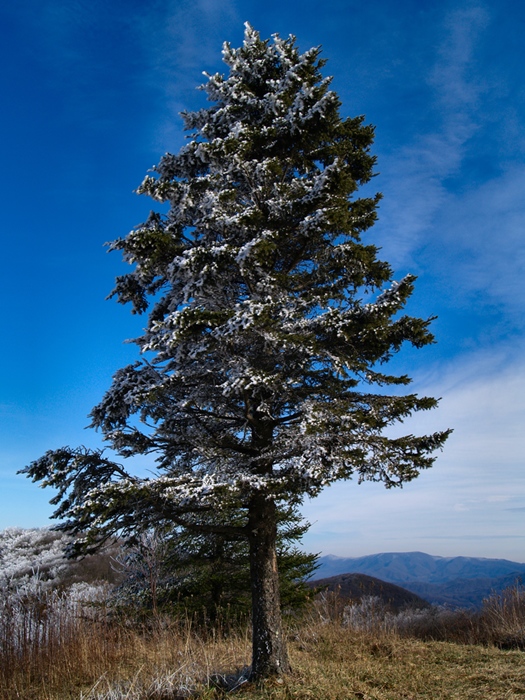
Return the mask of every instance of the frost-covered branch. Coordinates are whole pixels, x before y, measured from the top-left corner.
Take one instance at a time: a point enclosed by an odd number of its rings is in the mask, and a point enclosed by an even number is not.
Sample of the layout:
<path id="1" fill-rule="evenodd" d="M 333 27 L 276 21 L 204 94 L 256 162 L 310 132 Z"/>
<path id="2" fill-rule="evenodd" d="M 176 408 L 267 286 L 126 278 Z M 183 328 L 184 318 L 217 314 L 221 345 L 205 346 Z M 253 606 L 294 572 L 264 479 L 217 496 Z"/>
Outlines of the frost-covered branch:
<path id="1" fill-rule="evenodd" d="M 23 471 L 34 480 L 57 489 L 55 515 L 75 538 L 76 551 L 88 551 L 116 533 L 126 537 L 168 524 L 197 532 L 247 538 L 250 554 L 254 607 L 254 677 L 287 668 L 279 624 L 275 556 L 278 510 L 284 502 L 295 505 L 339 479 L 380 481 L 388 488 L 405 484 L 431 465 L 450 432 L 445 430 L 422 436 L 391 437 L 390 429 L 406 422 L 414 412 L 434 408 L 436 399 L 399 393 L 411 380 L 406 374 L 387 373 L 383 367 L 407 344 L 419 349 L 433 342 L 429 319 L 416 318 L 405 312 L 416 281 L 412 274 L 394 282 L 392 270 L 367 239 L 381 196 L 357 197 L 358 187 L 372 179 L 376 158 L 370 153 L 375 131 L 362 117 L 342 118 L 339 99 L 322 73 L 324 62 L 317 47 L 300 54 L 293 37 L 265 40 L 248 24 L 242 47 L 223 46 L 227 74 L 208 75 L 203 87 L 210 105 L 182 116 L 190 135 L 178 153 L 167 153 L 137 191 L 168 206 L 167 214 L 151 213 L 146 222 L 110 245 L 131 265 L 129 273 L 119 276 L 112 295 L 138 313 L 149 313 L 143 334 L 134 340 L 143 359 L 118 371 L 102 400 L 91 412 L 92 425 L 120 460 L 155 457 L 155 475 L 138 479 L 130 469 L 96 451 L 66 448 L 46 453 Z M 212 513 L 222 513 L 225 518 L 210 522 Z"/>

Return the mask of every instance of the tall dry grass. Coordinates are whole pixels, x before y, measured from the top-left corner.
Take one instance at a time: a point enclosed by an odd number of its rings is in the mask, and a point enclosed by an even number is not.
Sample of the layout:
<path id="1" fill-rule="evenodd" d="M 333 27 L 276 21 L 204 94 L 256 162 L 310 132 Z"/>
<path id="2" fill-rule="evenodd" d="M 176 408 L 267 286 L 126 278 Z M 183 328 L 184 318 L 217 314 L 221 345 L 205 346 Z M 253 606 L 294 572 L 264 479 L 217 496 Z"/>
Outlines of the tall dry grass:
<path id="1" fill-rule="evenodd" d="M 52 697 L 51 691 L 74 679 L 90 673 L 109 659 L 115 658 L 121 645 L 121 631 L 109 625 L 102 610 L 89 609 L 85 603 L 56 592 L 27 596 L 7 595 L 0 605 L 0 699 L 22 698 L 26 699 Z"/>
<path id="2" fill-rule="evenodd" d="M 439 698 L 512 700 L 525 695 L 525 654 L 520 650 L 503 651 L 506 642 L 517 649 L 525 636 L 525 604 L 523 590 L 518 587 L 488 600 L 483 611 L 476 616 L 448 611 L 413 611 L 397 617 L 397 629 L 375 600 L 355 605 L 353 612 L 344 605 L 322 598 L 302 617 L 288 622 L 290 651 L 294 672 L 291 676 L 256 688 L 247 682 L 251 646 L 248 626 L 228 625 L 226 619 L 216 627 L 197 625 L 192 617 L 168 618 L 154 615 L 146 624 L 136 624 L 131 617 L 114 618 L 102 600 L 93 606 L 62 592 L 31 597 L 8 596 L 0 607 L 0 700 L 178 700 L 191 697 L 209 700 L 231 697 L 252 699 L 345 700 L 364 698 L 383 700 Z"/>
<path id="3" fill-rule="evenodd" d="M 236 676 L 241 683 L 249 660 L 250 642 L 247 628 L 217 627 L 210 629 L 196 626 L 192 618 L 182 616 L 175 619 L 153 617 L 147 624 L 136 623 L 130 618 L 115 619 L 110 608 L 99 602 L 94 604 L 55 592 L 29 597 L 7 596 L 0 608 L 0 700 L 60 700 L 73 699 L 92 700 L 120 698 L 148 698 L 161 700 L 188 697 L 198 689 L 206 687 L 211 677 Z"/>
<path id="4" fill-rule="evenodd" d="M 525 650 L 525 588 L 517 583 L 515 586 L 508 588 L 499 594 L 494 594 L 484 602 L 482 617 L 487 635 L 487 641 L 493 643 L 501 648 L 517 648 Z"/>

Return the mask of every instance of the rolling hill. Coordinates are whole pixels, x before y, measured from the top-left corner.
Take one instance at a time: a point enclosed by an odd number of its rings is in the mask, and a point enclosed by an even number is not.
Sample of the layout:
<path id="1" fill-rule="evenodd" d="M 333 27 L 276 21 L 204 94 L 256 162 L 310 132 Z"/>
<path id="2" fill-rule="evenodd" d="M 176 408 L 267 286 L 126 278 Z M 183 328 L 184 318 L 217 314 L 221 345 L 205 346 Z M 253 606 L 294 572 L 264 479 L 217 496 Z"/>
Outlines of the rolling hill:
<path id="1" fill-rule="evenodd" d="M 366 596 L 372 596 L 379 597 L 392 612 L 397 612 L 406 607 L 417 608 L 428 607 L 428 602 L 412 592 L 401 587 L 364 574 L 354 573 L 347 573 L 313 581 L 309 585 L 335 594 L 344 601 L 352 600 L 357 601 Z"/>

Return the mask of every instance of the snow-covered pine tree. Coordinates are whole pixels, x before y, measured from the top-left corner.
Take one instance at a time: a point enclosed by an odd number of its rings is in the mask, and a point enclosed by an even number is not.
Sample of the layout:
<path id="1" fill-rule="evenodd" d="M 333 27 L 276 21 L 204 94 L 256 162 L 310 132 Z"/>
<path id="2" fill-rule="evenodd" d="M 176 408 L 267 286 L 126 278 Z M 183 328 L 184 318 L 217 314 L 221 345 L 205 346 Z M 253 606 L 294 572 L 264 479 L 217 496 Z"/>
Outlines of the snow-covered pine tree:
<path id="1" fill-rule="evenodd" d="M 91 414 L 93 427 L 101 430 L 109 446 L 123 458 L 156 453 L 159 474 L 143 479 L 98 451 L 66 448 L 49 452 L 23 470 L 33 479 L 57 488 L 55 518 L 65 519 L 64 528 L 77 537 L 77 551 L 87 551 L 115 532 L 125 533 L 169 523 L 246 538 L 249 542 L 253 612 L 253 678 L 284 673 L 290 668 L 281 626 L 275 545 L 278 503 L 298 504 L 337 479 L 380 480 L 388 487 L 403 485 L 433 463 L 432 453 L 443 445 L 447 431 L 419 437 L 385 435 L 385 428 L 401 422 L 415 411 L 435 407 L 435 399 L 400 391 L 410 378 L 384 373 L 383 366 L 407 342 L 418 348 L 432 342 L 428 321 L 400 313 L 413 289 L 413 276 L 394 283 L 390 266 L 378 259 L 375 246 L 361 242 L 361 235 L 375 222 L 378 197 L 355 198 L 357 187 L 371 179 L 375 158 L 369 153 L 374 131 L 361 117 L 341 119 L 339 99 L 321 73 L 324 62 L 317 47 L 300 55 L 293 38 L 264 40 L 247 24 L 243 46 L 236 50 L 225 44 L 223 53 L 228 75 L 209 75 L 204 89 L 213 106 L 183 115 L 190 140 L 176 155 L 166 154 L 138 191 L 170 206 L 167 216 L 153 212 L 147 221 L 110 247 L 121 252 L 134 269 L 118 279 L 113 294 L 137 313 L 150 312 L 145 333 L 136 340 L 144 359 L 117 372 L 109 391 Z M 242 515 L 242 523 L 210 525 L 207 515 L 227 507 Z"/>

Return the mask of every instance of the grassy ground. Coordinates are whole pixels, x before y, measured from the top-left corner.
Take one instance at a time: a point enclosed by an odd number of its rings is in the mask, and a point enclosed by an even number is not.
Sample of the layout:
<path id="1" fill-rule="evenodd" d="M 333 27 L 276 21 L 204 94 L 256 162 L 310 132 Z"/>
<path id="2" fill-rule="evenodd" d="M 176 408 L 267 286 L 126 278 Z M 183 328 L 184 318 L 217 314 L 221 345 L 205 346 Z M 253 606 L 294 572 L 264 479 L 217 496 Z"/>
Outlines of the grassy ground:
<path id="1" fill-rule="evenodd" d="M 293 677 L 285 682 L 282 690 L 275 688 L 259 695 L 251 693 L 239 694 L 238 698 L 283 698 L 341 700 L 357 698 L 364 700 L 409 700 L 417 698 L 447 699 L 506 700 L 525 697 L 525 653 L 516 651 L 506 653 L 496 649 L 439 642 L 426 642 L 389 636 L 376 637 L 349 632 L 332 624 L 318 631 L 313 629 L 302 633 L 301 638 L 292 644 L 292 656 L 295 673 Z"/>
<path id="2" fill-rule="evenodd" d="M 248 632 L 232 634 L 226 638 L 211 636 L 205 640 L 189 627 L 161 627 L 146 635 L 123 629 L 115 630 L 80 623 L 76 632 L 63 643 L 55 645 L 50 653 L 11 669 L 3 675 L 0 690 L 0 700 L 176 700 L 189 697 L 206 700 L 234 697 L 238 700 L 414 700 L 418 698 L 457 700 L 512 700 L 525 697 L 525 651 L 501 651 L 493 647 L 472 646 L 443 642 L 425 642 L 413 639 L 402 639 L 395 635 L 353 632 L 334 622 L 310 621 L 290 630 L 290 653 L 294 673 L 280 681 L 274 680 L 259 688 L 242 682 L 242 667 L 249 662 L 250 645 Z M 219 678 L 229 676 L 229 690 L 216 687 L 209 680 L 215 673 Z M 240 686 L 233 692 L 236 677 Z"/>

